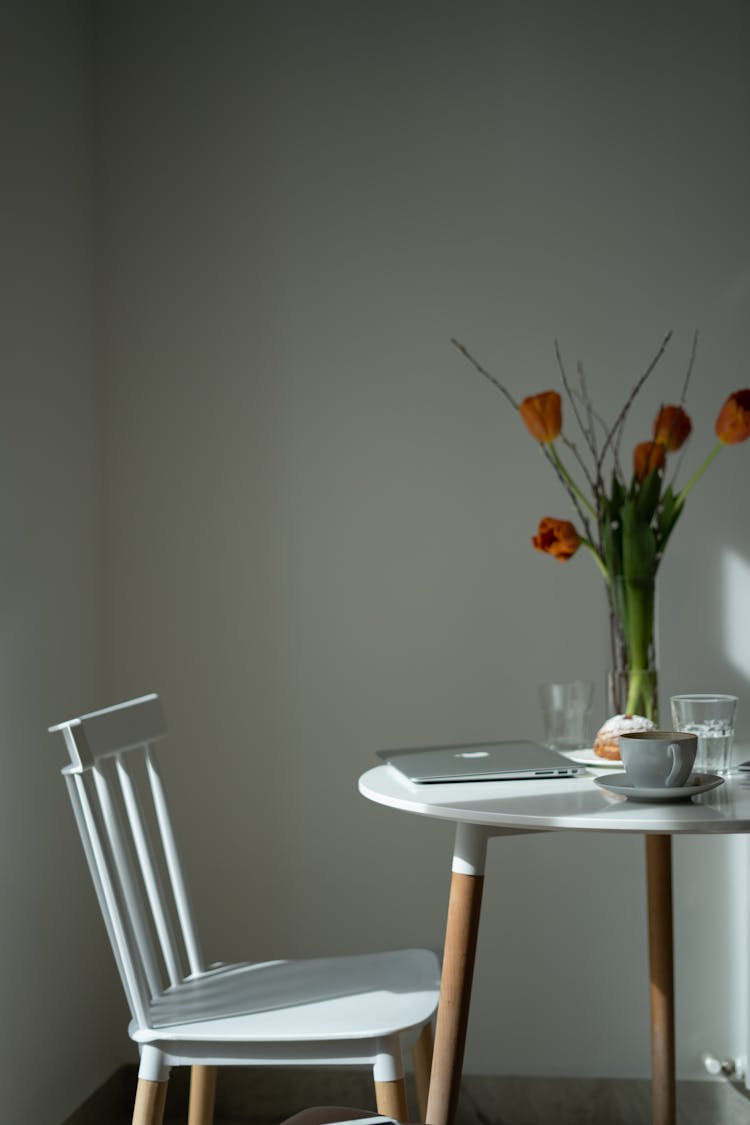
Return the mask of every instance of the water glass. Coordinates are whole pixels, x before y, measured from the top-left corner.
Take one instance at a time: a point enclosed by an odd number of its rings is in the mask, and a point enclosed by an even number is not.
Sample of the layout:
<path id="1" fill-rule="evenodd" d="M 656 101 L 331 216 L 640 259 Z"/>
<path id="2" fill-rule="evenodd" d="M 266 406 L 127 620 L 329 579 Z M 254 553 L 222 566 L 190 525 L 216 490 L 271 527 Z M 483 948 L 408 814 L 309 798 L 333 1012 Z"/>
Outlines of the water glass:
<path id="1" fill-rule="evenodd" d="M 694 733 L 698 736 L 698 747 L 694 769 L 700 773 L 727 774 L 730 769 L 731 752 L 735 728 L 735 717 L 738 700 L 736 696 L 721 694 L 682 694 L 670 697 L 672 721 L 675 730 Z"/>
<path id="2" fill-rule="evenodd" d="M 591 746 L 591 741 L 588 725 L 594 686 L 592 682 L 574 681 L 563 683 L 546 683 L 540 685 L 539 690 L 544 722 L 544 742 L 550 748 L 560 750 L 573 750 Z"/>

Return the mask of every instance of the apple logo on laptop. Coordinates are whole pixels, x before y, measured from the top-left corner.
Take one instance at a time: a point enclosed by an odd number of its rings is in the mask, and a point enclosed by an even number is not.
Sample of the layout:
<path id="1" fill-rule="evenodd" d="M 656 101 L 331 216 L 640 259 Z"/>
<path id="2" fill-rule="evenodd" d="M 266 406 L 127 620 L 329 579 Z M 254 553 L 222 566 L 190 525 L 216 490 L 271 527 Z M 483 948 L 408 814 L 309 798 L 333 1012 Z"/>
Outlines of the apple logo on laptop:
<path id="1" fill-rule="evenodd" d="M 484 758 L 490 756 L 487 751 L 478 750 L 474 751 L 459 752 L 453 755 L 458 758 L 472 759 L 479 758 Z"/>

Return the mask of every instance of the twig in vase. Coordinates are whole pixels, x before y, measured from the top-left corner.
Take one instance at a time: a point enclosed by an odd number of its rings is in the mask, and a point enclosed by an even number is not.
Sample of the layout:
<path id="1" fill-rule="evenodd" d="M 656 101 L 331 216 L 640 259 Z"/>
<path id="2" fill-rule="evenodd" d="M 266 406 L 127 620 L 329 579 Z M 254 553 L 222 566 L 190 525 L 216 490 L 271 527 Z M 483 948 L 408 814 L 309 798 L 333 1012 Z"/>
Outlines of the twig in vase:
<path id="1" fill-rule="evenodd" d="M 588 432 L 590 436 L 590 445 L 595 461 L 597 457 L 595 422 L 593 406 L 589 396 L 584 371 L 583 364 L 579 361 L 577 365 L 577 371 L 579 386 L 577 396 L 581 401 L 586 411 Z"/>
<path id="2" fill-rule="evenodd" d="M 584 423 L 579 412 L 574 393 L 570 385 L 559 348 L 559 342 L 555 340 L 555 350 L 563 386 L 573 409 L 574 414 L 596 467 L 596 452 L 595 437 L 593 433 Z M 594 494 L 596 494 L 595 482 L 587 466 L 576 445 L 569 439 L 561 433 L 562 442 L 571 452 L 580 467 L 589 486 Z"/>
<path id="3" fill-rule="evenodd" d="M 680 398 L 680 405 L 684 406 L 686 399 L 689 382 L 691 377 L 697 353 L 698 337 L 698 330 L 694 334 L 690 358 L 682 391 Z"/>
<path id="4" fill-rule="evenodd" d="M 563 385 L 574 412 L 575 417 L 581 431 L 586 441 L 586 443 L 596 462 L 596 455 L 595 446 L 592 440 L 592 436 L 581 418 L 575 398 L 572 391 L 562 359 L 558 342 L 556 339 L 555 344 L 555 351 Z"/>
<path id="5" fill-rule="evenodd" d="M 570 451 L 579 465 L 585 477 L 590 488 L 595 492 L 595 482 L 590 473 L 589 469 L 581 455 L 575 443 L 566 437 L 561 432 L 560 436 L 564 444 Z"/>
<path id="6" fill-rule="evenodd" d="M 463 344 L 454 338 L 451 338 L 451 342 L 457 349 L 475 368 L 480 374 L 492 383 L 495 387 L 501 391 L 515 409 L 519 410 L 519 405 L 504 385 L 495 377 L 488 372 L 474 357 Z"/>
<path id="7" fill-rule="evenodd" d="M 588 393 L 586 390 L 586 399 L 580 396 L 592 418 L 600 427 L 604 438 L 608 434 L 609 430 L 608 426 L 605 420 L 594 408 L 588 397 Z M 616 476 L 621 480 L 624 476 L 621 465 L 614 449 L 613 450 L 613 461 Z M 596 459 L 597 475 L 597 487 L 604 488 L 604 483 L 603 478 L 599 464 L 598 453 Z M 581 376 L 583 379 L 583 372 L 581 369 Z"/>
<path id="8" fill-rule="evenodd" d="M 695 331 L 693 339 L 691 353 L 679 402 L 683 408 L 686 401 L 688 387 L 692 374 L 696 358 L 698 341 L 698 331 Z M 681 470 L 682 465 L 687 449 L 687 442 L 682 447 L 669 483 L 669 487 L 673 488 Z"/>
<path id="9" fill-rule="evenodd" d="M 665 337 L 658 351 L 644 372 L 636 382 L 629 396 L 606 437 L 598 461 L 598 468 L 600 469 L 609 446 L 612 445 L 615 457 L 619 460 L 619 448 L 625 421 L 635 399 L 645 383 L 652 373 L 665 351 L 674 333 L 670 330 Z"/>
<path id="10" fill-rule="evenodd" d="M 558 479 L 564 488 L 570 498 L 576 513 L 586 534 L 586 538 L 592 542 L 592 537 L 591 528 L 588 517 L 576 493 L 564 475 L 547 445 L 541 445 L 542 453 L 553 467 Z"/>
<path id="11" fill-rule="evenodd" d="M 591 530 L 589 520 L 579 498 L 549 449 L 545 444 L 542 448 L 543 454 L 554 468 L 555 473 L 571 499 L 574 509 L 584 528 L 589 539 L 591 538 Z M 451 338 L 451 343 L 472 365 L 478 372 L 502 393 L 515 409 L 519 411 L 519 405 L 504 385 L 481 365 L 462 343 L 455 338 Z"/>

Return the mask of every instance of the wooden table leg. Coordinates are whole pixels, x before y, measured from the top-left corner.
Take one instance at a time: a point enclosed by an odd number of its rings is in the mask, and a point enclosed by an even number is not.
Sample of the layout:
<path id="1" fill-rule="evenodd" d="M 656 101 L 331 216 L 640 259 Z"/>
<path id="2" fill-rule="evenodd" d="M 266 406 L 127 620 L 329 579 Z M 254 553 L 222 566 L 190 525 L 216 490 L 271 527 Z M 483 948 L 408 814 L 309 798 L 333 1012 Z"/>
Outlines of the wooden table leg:
<path id="1" fill-rule="evenodd" d="M 651 1021 L 652 1057 L 652 1096 L 654 1125 L 675 1125 L 676 1115 L 674 996 L 672 901 L 671 837 L 667 835 L 646 835 L 646 848 Z"/>
<path id="2" fill-rule="evenodd" d="M 483 887 L 487 837 L 486 831 L 471 825 L 458 825 L 449 902 L 430 1086 L 425 1121 L 431 1125 L 453 1125 L 457 1109 L 469 1010 Z"/>

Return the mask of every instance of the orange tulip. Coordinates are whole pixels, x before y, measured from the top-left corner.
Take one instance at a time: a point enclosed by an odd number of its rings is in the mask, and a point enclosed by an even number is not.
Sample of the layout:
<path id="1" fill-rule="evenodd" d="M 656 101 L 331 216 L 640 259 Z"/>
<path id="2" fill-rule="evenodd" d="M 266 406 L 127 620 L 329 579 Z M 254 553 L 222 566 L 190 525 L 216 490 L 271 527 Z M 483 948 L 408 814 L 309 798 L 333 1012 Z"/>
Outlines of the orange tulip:
<path id="1" fill-rule="evenodd" d="M 641 481 L 655 469 L 664 469 L 666 459 L 666 445 L 652 440 L 639 443 L 635 448 L 633 456 L 634 473 L 636 480 Z"/>
<path id="2" fill-rule="evenodd" d="M 731 394 L 720 411 L 715 427 L 716 433 L 722 443 L 729 444 L 737 444 L 743 442 L 750 437 L 750 389 L 743 389 Z"/>
<path id="3" fill-rule="evenodd" d="M 541 443 L 547 444 L 555 440 L 562 428 L 561 402 L 560 394 L 553 391 L 547 391 L 526 398 L 520 403 L 519 412 L 530 434 Z"/>
<path id="4" fill-rule="evenodd" d="M 653 437 L 655 441 L 665 446 L 668 451 L 673 452 L 680 449 L 691 433 L 692 425 L 690 418 L 683 408 L 677 405 L 667 405 L 661 408 L 653 424 Z"/>
<path id="5" fill-rule="evenodd" d="M 538 550 L 551 555 L 559 561 L 566 561 L 574 555 L 580 545 L 580 538 L 573 524 L 568 521 L 558 519 L 551 517 L 544 517 L 539 524 L 537 535 L 532 538 L 532 545 Z"/>

